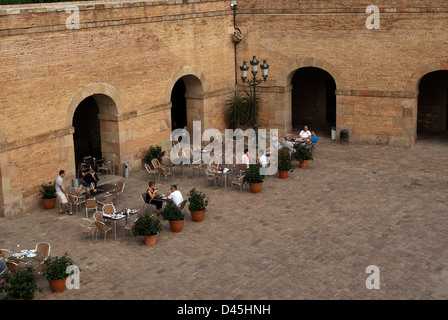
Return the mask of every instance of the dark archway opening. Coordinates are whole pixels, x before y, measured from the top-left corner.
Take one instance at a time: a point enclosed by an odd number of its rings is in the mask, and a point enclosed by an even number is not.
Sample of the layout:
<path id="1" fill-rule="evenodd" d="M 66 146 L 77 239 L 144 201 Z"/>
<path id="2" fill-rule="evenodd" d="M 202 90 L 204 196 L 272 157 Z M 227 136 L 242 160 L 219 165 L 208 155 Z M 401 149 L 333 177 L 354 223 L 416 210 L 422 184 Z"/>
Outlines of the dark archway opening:
<path id="1" fill-rule="evenodd" d="M 179 79 L 175 84 L 172 91 L 171 96 L 171 101 L 172 105 L 171 110 L 171 122 L 172 130 L 179 128 L 183 128 L 187 123 L 187 117 L 186 94 L 186 87 L 183 79 Z"/>
<path id="2" fill-rule="evenodd" d="M 100 159 L 102 158 L 101 139 L 100 126 L 98 116 L 99 110 L 98 105 L 94 97 L 90 96 L 83 100 L 76 109 L 73 119 L 73 126 L 75 130 L 73 135 L 74 141 L 75 160 L 77 164 L 82 162 L 83 158 L 86 156 L 91 156 Z"/>
<path id="3" fill-rule="evenodd" d="M 305 67 L 297 70 L 293 76 L 291 83 L 292 85 L 292 123 L 293 131 L 301 131 L 306 124 L 311 129 L 317 130 L 321 133 L 325 132 L 329 134 L 331 131 L 331 127 L 336 125 L 336 83 L 332 76 L 327 72 L 321 69 L 313 67 Z"/>
<path id="4" fill-rule="evenodd" d="M 433 138 L 437 137 L 448 138 L 448 71 L 441 70 L 429 73 L 422 77 L 419 86 L 418 106 L 417 125 L 417 130 L 418 138 Z"/>

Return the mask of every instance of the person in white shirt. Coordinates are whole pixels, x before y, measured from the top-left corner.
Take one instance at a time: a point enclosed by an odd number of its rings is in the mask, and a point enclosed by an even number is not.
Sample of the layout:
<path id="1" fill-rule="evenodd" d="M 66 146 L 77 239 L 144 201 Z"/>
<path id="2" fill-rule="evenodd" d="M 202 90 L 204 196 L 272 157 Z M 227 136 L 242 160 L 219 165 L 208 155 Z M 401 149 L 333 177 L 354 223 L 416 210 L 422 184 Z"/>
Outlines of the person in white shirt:
<path id="1" fill-rule="evenodd" d="M 168 199 L 171 199 L 178 207 L 184 200 L 184 199 L 181 192 L 178 190 L 176 185 L 172 185 L 170 188 L 170 190 L 167 195 Z"/>
<path id="2" fill-rule="evenodd" d="M 245 148 L 244 153 L 242 156 L 242 164 L 246 164 L 249 165 L 250 163 L 251 158 L 249 154 L 248 149 L 246 149 Z"/>
<path id="3" fill-rule="evenodd" d="M 301 131 L 299 135 L 301 139 L 302 138 L 305 139 L 309 139 L 311 136 L 311 132 L 309 131 L 307 126 L 304 126 L 304 130 Z"/>
<path id="4" fill-rule="evenodd" d="M 56 193 L 59 201 L 59 204 L 60 214 L 71 214 L 71 211 L 69 210 L 68 195 L 64 188 L 64 183 L 63 178 L 64 178 L 66 174 L 65 170 L 59 170 L 59 175 L 56 179 L 55 184 Z M 63 206 L 65 206 L 65 211 L 62 210 Z"/>
<path id="5" fill-rule="evenodd" d="M 260 149 L 259 151 L 260 155 L 259 160 L 259 164 L 264 168 L 266 168 L 268 164 L 268 161 L 266 155 L 265 156 L 264 150 Z"/>

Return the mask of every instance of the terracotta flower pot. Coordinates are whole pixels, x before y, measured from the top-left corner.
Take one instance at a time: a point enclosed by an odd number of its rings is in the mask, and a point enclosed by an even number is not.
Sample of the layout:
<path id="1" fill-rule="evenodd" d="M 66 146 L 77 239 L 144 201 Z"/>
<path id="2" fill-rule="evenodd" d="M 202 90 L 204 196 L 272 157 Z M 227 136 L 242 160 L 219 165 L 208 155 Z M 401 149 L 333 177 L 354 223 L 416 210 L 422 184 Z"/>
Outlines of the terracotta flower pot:
<path id="1" fill-rule="evenodd" d="M 58 198 L 53 198 L 55 199 L 41 199 L 44 207 L 46 210 L 50 210 L 54 209 L 56 204 L 56 199 Z"/>
<path id="2" fill-rule="evenodd" d="M 279 178 L 282 179 L 286 179 L 288 175 L 288 171 L 279 171 Z"/>
<path id="3" fill-rule="evenodd" d="M 300 163 L 300 167 L 302 168 L 306 168 L 307 166 L 308 160 L 303 160 L 305 161 L 298 162 Z"/>
<path id="4" fill-rule="evenodd" d="M 53 292 L 64 292 L 64 291 L 66 287 L 66 282 L 67 276 L 65 279 L 53 280 L 49 280 L 49 284 Z"/>
<path id="5" fill-rule="evenodd" d="M 251 183 L 250 186 L 251 192 L 254 193 L 260 193 L 262 188 L 262 184 L 264 183 Z"/>
<path id="6" fill-rule="evenodd" d="M 155 234 L 157 235 L 148 236 L 144 236 L 144 240 L 146 245 L 148 246 L 152 246 L 156 245 L 157 240 L 157 236 L 159 235 Z"/>
<path id="7" fill-rule="evenodd" d="M 201 211 L 190 211 L 193 221 L 198 222 L 202 222 L 205 216 L 205 210 Z"/>
<path id="8" fill-rule="evenodd" d="M 183 226 L 184 226 L 185 219 L 180 221 L 176 221 L 170 220 L 169 222 L 172 232 L 181 232 L 183 230 Z"/>

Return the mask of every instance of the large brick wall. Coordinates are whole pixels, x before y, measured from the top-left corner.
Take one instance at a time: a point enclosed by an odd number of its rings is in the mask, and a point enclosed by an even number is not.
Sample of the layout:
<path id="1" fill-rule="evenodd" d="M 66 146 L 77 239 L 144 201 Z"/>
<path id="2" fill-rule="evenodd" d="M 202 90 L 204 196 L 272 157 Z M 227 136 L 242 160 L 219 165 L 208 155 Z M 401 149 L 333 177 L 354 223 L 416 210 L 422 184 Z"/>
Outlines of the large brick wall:
<path id="1" fill-rule="evenodd" d="M 160 144 L 168 149 L 171 126 L 171 92 L 178 79 L 185 82 L 188 120 L 190 126 L 195 119 L 202 121 L 203 129 L 212 127 L 224 130 L 226 126 L 224 99 L 234 87 L 236 60 L 239 89 L 243 89 L 238 67 L 255 54 L 259 60 L 266 59 L 270 67 L 268 81 L 259 86 L 263 101 L 258 126 L 279 129 L 282 135 L 293 130 L 292 97 L 296 96 L 292 82 L 295 72 L 304 67 L 318 68 L 330 73 L 336 84 L 336 130 L 348 129 L 352 142 L 408 147 L 415 145 L 417 134 L 418 101 L 418 91 L 421 78 L 432 71 L 448 69 L 448 59 L 445 32 L 448 26 L 448 7 L 445 1 L 422 0 L 394 1 L 278 0 L 239 0 L 236 15 L 236 25 L 243 32 L 244 38 L 237 46 L 236 59 L 231 35 L 233 31 L 233 13 L 227 0 L 162 0 L 158 1 L 125 1 L 118 3 L 106 1 L 0 6 L 0 216 L 13 215 L 37 206 L 39 185 L 55 178 L 59 169 L 68 170 L 67 182 L 76 175 L 76 163 L 74 159 L 73 116 L 78 106 L 85 98 L 93 96 L 98 104 L 103 157 L 112 160 L 120 175 L 123 162 L 130 162 L 133 170 L 141 169 L 141 160 L 149 145 Z M 65 12 L 67 5 L 78 5 L 81 28 L 69 30 L 64 23 L 70 14 Z M 365 24 L 369 14 L 365 10 L 370 4 L 380 7 L 380 29 L 367 29 Z"/>

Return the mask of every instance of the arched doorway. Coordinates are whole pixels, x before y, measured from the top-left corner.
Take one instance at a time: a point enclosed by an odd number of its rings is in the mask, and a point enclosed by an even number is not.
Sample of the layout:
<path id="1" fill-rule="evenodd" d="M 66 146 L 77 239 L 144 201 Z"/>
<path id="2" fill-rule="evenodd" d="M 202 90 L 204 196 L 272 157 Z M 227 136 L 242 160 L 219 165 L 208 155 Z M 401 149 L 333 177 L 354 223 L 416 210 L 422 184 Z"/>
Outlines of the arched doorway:
<path id="1" fill-rule="evenodd" d="M 429 72 L 421 78 L 418 89 L 419 89 L 417 115 L 417 134 L 419 139 L 434 137 L 448 137 L 448 71 L 444 70 Z"/>
<path id="2" fill-rule="evenodd" d="M 112 160 L 112 171 L 116 173 L 120 173 L 120 158 L 124 151 L 122 146 L 119 132 L 118 111 L 117 105 L 113 99 L 106 94 L 93 94 L 83 99 L 76 107 L 73 113 L 72 124 L 74 128 L 73 136 L 76 168 L 79 169 L 84 157 L 89 156 L 94 157 L 97 159 Z"/>
<path id="3" fill-rule="evenodd" d="M 181 77 L 175 82 L 171 91 L 171 110 L 172 130 L 183 127 L 186 124 L 191 135 L 192 133 L 193 121 L 201 121 L 202 127 L 207 126 L 204 117 L 204 98 L 203 94 L 204 92 L 203 85 L 200 79 L 194 75 L 190 74 Z"/>
<path id="4" fill-rule="evenodd" d="M 186 93 L 186 89 L 185 84 L 182 78 L 175 83 L 171 95 L 171 105 L 172 103 L 171 112 L 171 126 L 172 130 L 179 128 L 183 128 L 187 123 L 187 114 L 186 99 L 185 95 Z"/>
<path id="5" fill-rule="evenodd" d="M 331 74 L 324 70 L 316 67 L 304 67 L 296 70 L 291 80 L 292 88 L 291 98 L 292 118 L 292 127 L 294 131 L 301 130 L 305 124 L 319 131 L 330 132 L 329 128 L 336 125 L 336 83 Z"/>
<path id="6" fill-rule="evenodd" d="M 91 156 L 100 159 L 102 158 L 101 143 L 101 135 L 98 114 L 99 112 L 97 103 L 93 95 L 83 100 L 79 105 L 74 113 L 73 120 L 74 133 L 73 133 L 75 157 L 75 162 L 80 164 L 85 156 Z"/>

